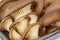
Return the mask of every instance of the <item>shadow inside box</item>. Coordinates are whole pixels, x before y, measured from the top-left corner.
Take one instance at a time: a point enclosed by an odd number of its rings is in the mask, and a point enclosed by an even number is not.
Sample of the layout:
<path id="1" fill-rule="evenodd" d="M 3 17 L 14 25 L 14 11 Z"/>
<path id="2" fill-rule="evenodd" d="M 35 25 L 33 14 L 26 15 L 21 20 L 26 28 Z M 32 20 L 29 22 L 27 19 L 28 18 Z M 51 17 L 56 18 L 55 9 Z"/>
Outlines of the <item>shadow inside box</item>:
<path id="1" fill-rule="evenodd" d="M 8 36 L 8 32 L 4 31 L 0 31 L 0 40 L 9 40 L 7 34 Z"/>
<path id="2" fill-rule="evenodd" d="M 7 38 L 9 38 L 9 32 L 7 31 L 2 31 L 0 32 L 4 33 Z"/>

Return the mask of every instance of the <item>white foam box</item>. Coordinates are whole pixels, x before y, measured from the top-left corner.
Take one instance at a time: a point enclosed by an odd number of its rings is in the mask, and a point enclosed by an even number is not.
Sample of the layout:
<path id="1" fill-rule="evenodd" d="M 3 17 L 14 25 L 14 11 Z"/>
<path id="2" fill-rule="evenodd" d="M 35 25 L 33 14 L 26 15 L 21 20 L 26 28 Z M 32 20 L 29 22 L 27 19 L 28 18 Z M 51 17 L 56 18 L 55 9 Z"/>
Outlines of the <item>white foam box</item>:
<path id="1" fill-rule="evenodd" d="M 8 39 L 0 30 L 0 40 L 8 40 Z"/>
<path id="2" fill-rule="evenodd" d="M 60 28 L 59 30 L 55 30 L 57 31 L 51 33 L 39 38 L 39 40 L 60 40 Z"/>

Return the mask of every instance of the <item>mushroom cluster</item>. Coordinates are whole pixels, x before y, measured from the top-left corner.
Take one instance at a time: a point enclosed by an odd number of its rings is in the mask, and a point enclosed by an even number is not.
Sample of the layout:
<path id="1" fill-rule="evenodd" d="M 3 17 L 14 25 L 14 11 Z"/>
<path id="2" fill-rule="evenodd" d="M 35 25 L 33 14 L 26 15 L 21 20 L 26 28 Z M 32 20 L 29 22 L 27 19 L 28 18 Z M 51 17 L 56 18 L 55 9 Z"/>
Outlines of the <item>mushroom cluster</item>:
<path id="1" fill-rule="evenodd" d="M 40 37 L 41 37 L 49 33 L 53 32 L 58 29 L 60 29 L 60 7 L 59 3 L 60 5 L 60 0 L 2 0 L 0 3 L 0 30 L 3 31 L 5 30 L 9 32 L 9 36 L 8 34 L 9 38 L 9 40 L 38 40 L 39 38 Z"/>

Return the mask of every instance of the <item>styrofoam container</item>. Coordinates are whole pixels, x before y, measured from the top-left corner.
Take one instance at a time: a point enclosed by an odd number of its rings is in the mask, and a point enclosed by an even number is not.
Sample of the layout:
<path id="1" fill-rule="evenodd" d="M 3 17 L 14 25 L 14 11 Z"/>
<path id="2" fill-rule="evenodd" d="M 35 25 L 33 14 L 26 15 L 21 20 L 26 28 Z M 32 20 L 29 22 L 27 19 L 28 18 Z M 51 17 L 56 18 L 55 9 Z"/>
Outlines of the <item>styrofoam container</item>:
<path id="1" fill-rule="evenodd" d="M 3 34 L 0 30 L 0 40 L 8 40 L 8 39 L 4 34 L 4 32 Z"/>
<path id="2" fill-rule="evenodd" d="M 44 36 L 39 38 L 39 40 L 60 40 L 59 37 L 60 39 L 60 29 L 58 30 L 57 30 L 54 32 L 48 34 Z"/>

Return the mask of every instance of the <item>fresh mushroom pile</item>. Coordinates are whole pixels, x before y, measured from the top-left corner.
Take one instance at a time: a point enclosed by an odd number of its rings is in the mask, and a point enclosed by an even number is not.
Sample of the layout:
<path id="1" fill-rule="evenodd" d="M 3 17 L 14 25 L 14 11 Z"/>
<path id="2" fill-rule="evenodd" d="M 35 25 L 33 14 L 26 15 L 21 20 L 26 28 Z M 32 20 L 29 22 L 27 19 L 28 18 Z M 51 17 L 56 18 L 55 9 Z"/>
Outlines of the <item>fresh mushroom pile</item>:
<path id="1" fill-rule="evenodd" d="M 59 29 L 60 29 L 60 0 L 2 0 L 0 3 L 0 30 L 3 31 L 5 30 L 9 32 L 9 36 L 8 34 L 9 38 L 9 40 L 37 40 L 41 37 L 48 34 L 49 33 L 53 32 Z"/>

